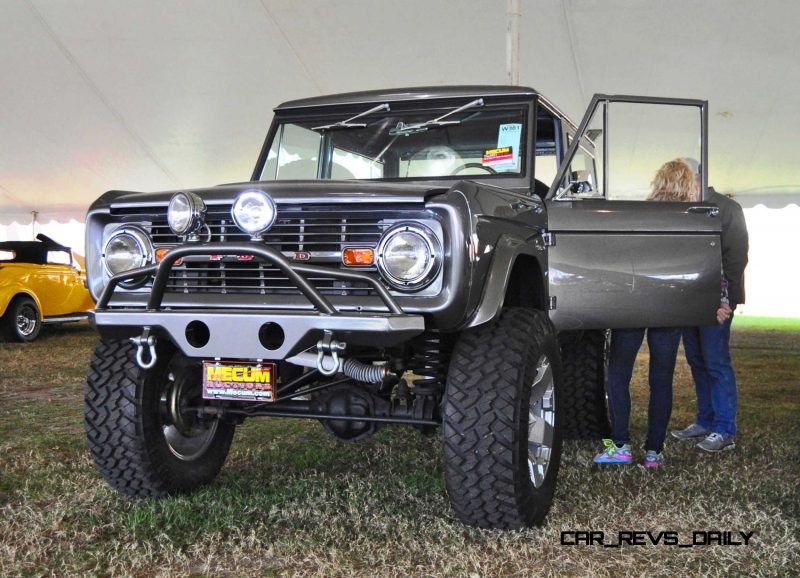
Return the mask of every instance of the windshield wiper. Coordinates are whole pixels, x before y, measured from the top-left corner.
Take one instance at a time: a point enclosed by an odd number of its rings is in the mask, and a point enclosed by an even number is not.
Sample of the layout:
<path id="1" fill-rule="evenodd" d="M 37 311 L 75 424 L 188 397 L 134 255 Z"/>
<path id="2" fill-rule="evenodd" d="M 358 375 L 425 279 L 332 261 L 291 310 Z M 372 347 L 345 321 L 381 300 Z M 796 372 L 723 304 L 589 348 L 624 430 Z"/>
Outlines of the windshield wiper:
<path id="1" fill-rule="evenodd" d="M 345 120 L 335 123 L 311 128 L 314 131 L 337 129 L 356 128 L 365 128 L 367 123 L 356 123 L 350 122 L 379 111 L 390 111 L 389 103 L 384 103 L 365 111 Z"/>
<path id="2" fill-rule="evenodd" d="M 471 108 L 485 105 L 483 99 L 476 99 L 441 116 L 425 122 L 406 125 L 401 121 L 393 128 L 389 130 L 389 134 L 393 136 L 399 135 L 404 136 L 426 131 L 430 128 L 444 126 L 461 124 L 461 120 L 444 120 L 445 118 Z"/>

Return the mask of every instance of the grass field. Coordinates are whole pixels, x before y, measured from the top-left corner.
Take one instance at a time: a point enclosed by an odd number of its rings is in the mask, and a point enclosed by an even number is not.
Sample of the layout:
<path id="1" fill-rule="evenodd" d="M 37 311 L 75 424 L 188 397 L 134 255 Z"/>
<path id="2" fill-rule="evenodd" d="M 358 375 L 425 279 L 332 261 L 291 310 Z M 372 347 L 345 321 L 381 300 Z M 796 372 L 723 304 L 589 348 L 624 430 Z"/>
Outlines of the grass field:
<path id="1" fill-rule="evenodd" d="M 738 330 L 786 331 L 793 332 L 800 332 L 800 318 L 780 318 L 740 315 L 736 315 L 734 328 Z"/>
<path id="2" fill-rule="evenodd" d="M 734 356 L 740 384 L 740 433 L 736 450 L 722 455 L 702 454 L 689 443 L 672 443 L 666 448 L 667 464 L 661 471 L 594 466 L 591 461 L 597 442 L 566 442 L 556 500 L 545 527 L 522 532 L 481 531 L 462 526 L 449 511 L 440 462 L 441 441 L 401 428 L 385 428 L 374 439 L 358 444 L 342 444 L 328 437 L 317 423 L 285 420 L 250 420 L 240 428 L 224 471 L 213 485 L 194 495 L 155 501 L 126 499 L 112 491 L 97 474 L 87 452 L 82 427 L 82 381 L 95 336 L 85 324 L 47 332 L 31 345 L 0 344 L 0 576 L 88 575 L 159 576 L 323 575 L 328 576 L 690 576 L 800 576 L 800 332 L 739 329 L 733 335 Z M 691 542 L 694 531 L 754 532 L 748 546 L 627 546 L 617 549 L 561 545 L 561 531 L 604 531 L 609 542 L 621 531 L 677 531 L 682 542 Z M 694 402 L 690 374 L 680 357 L 672 425 L 681 427 L 693 421 Z M 645 431 L 646 384 L 642 353 L 635 372 L 633 433 L 639 446 Z"/>

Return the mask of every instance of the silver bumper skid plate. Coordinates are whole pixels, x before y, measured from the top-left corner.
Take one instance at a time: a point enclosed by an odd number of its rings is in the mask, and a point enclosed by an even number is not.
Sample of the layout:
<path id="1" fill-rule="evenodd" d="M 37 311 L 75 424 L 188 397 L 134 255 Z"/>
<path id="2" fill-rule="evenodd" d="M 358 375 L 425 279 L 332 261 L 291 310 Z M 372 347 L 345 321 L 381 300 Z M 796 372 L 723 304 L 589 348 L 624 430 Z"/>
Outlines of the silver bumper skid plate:
<path id="1" fill-rule="evenodd" d="M 164 332 L 187 356 L 213 358 L 283 359 L 313 346 L 326 330 L 334 332 L 337 338 L 356 345 L 388 346 L 395 345 L 423 332 L 425 328 L 424 319 L 421 315 L 401 314 L 348 314 L 326 315 L 313 312 L 308 313 L 246 310 L 238 311 L 213 311 L 209 309 L 142 311 L 107 309 L 90 313 L 90 320 L 101 334 L 105 332 L 117 333 L 127 327 L 131 335 L 141 333 L 142 327 L 151 327 L 156 334 Z M 200 322 L 207 328 L 205 344 L 192 337 L 192 332 Z M 262 343 L 265 330 L 272 336 L 266 343 L 275 349 L 269 349 Z"/>

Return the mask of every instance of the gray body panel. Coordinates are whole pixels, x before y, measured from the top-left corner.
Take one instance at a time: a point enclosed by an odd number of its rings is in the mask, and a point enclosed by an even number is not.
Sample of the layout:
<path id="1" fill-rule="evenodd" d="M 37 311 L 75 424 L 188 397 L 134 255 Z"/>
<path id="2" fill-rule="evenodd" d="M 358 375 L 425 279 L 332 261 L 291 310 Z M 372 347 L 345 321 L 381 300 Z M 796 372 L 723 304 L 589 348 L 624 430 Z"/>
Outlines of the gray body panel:
<path id="1" fill-rule="evenodd" d="M 251 189 L 258 189 L 267 192 L 278 203 L 312 204 L 317 203 L 358 203 L 371 202 L 408 203 L 423 202 L 434 187 L 419 184 L 312 180 L 310 181 L 267 181 L 226 184 L 204 189 L 191 189 L 209 205 L 230 203 L 240 192 Z M 90 211 L 104 208 L 166 206 L 176 190 L 151 193 L 127 191 L 110 191 L 98 199 L 91 207 Z M 448 185 L 440 185 L 439 189 L 446 190 Z"/>
<path id="2" fill-rule="evenodd" d="M 715 314 L 720 302 L 720 219 L 703 214 L 688 212 L 688 208 L 699 205 L 688 203 L 601 201 L 548 201 L 549 225 L 555 245 L 549 248 L 550 295 L 556 299 L 556 307 L 550 317 L 560 330 L 700 325 L 715 323 Z"/>

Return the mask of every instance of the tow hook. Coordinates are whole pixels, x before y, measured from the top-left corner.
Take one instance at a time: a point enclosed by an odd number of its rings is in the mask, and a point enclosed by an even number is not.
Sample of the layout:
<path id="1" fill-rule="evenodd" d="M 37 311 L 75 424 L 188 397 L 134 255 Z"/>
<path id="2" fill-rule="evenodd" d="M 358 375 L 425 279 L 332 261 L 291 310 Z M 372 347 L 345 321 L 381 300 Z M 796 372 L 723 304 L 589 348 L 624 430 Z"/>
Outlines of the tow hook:
<path id="1" fill-rule="evenodd" d="M 325 329 L 323 338 L 317 342 L 317 349 L 318 351 L 316 364 L 319 372 L 326 376 L 331 376 L 342 370 L 340 360 L 338 355 L 346 350 L 346 343 L 335 340 L 331 331 Z M 329 353 L 331 357 L 331 363 L 327 363 L 328 358 L 325 355 Z"/>
<path id="2" fill-rule="evenodd" d="M 130 341 L 137 346 L 136 357 L 137 365 L 141 368 L 146 370 L 151 368 L 156 364 L 157 356 L 155 348 L 156 344 L 156 337 L 150 334 L 150 327 L 144 327 L 142 335 L 137 337 L 130 338 Z M 145 362 L 145 355 L 144 354 L 145 348 L 147 348 L 149 361 Z"/>

